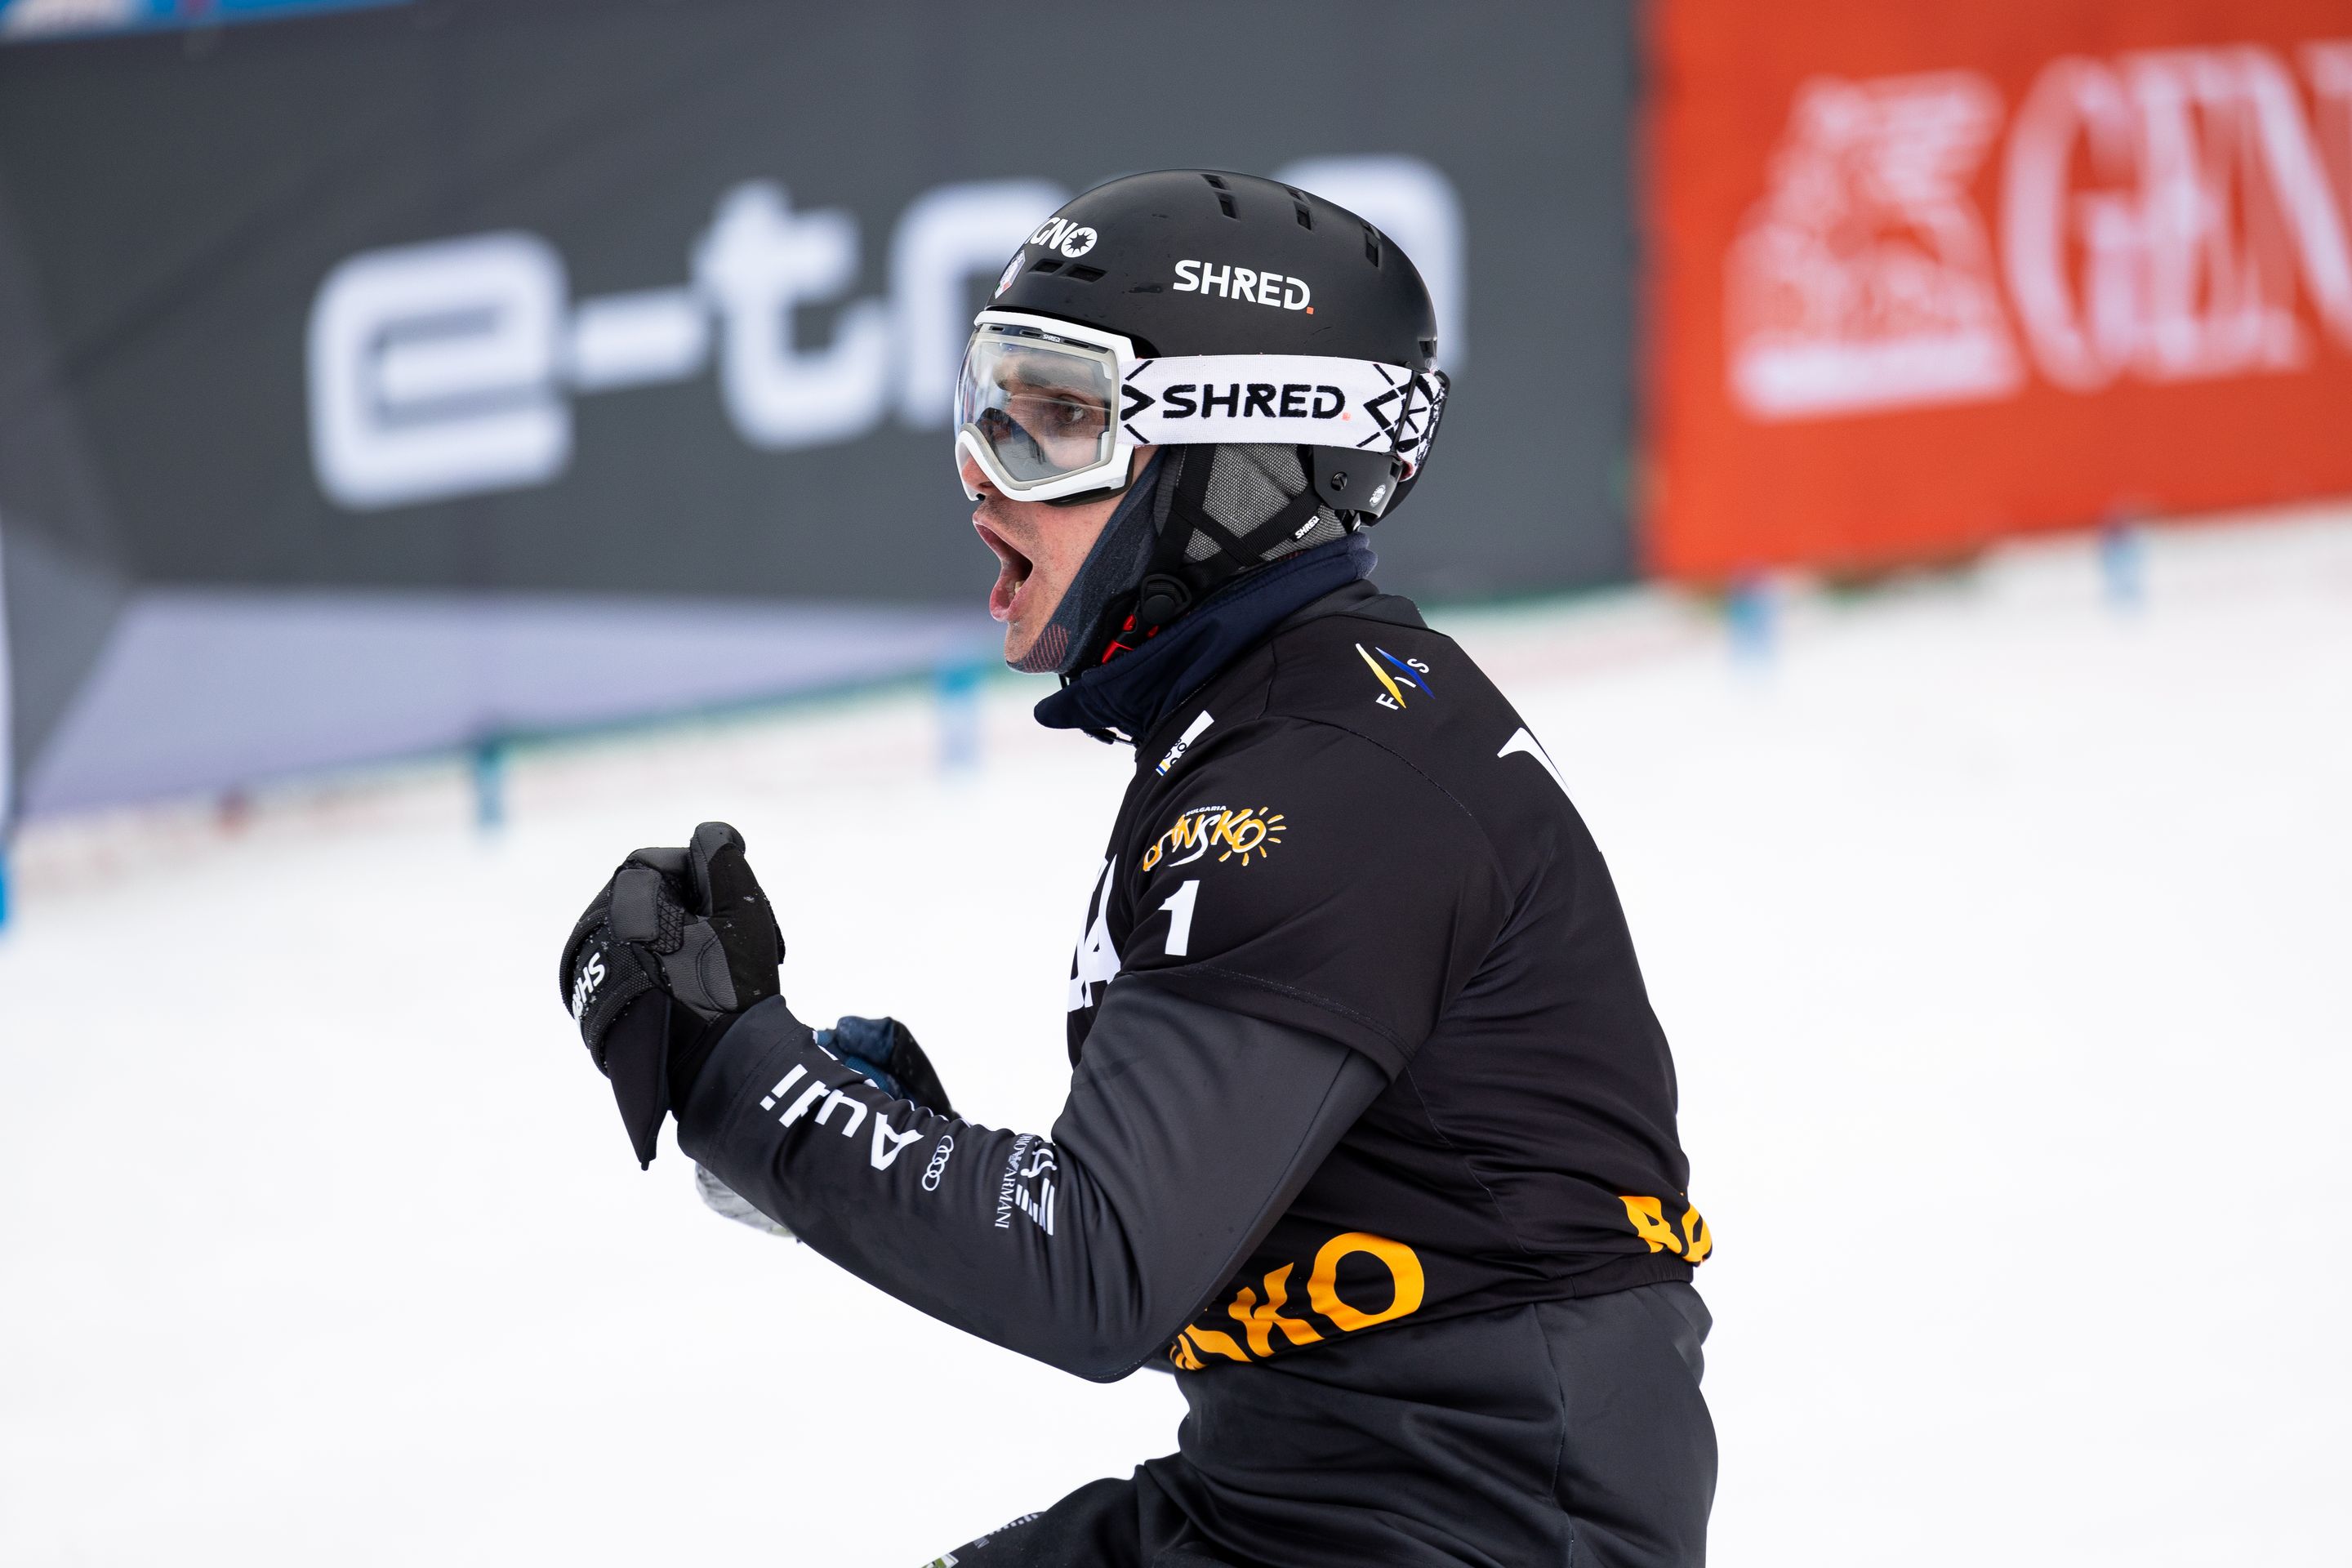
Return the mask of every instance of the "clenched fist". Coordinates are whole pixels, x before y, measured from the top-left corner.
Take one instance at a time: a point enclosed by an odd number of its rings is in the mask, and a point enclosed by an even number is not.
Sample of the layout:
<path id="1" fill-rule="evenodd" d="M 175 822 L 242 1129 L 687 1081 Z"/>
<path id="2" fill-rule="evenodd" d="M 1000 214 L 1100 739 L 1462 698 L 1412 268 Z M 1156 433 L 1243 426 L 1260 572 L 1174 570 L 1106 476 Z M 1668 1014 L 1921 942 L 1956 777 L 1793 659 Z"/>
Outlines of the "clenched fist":
<path id="1" fill-rule="evenodd" d="M 778 993 L 783 940 L 770 903 L 749 868 L 742 837 L 727 823 L 700 824 L 687 847 L 641 849 L 628 857 L 591 902 L 564 945 L 559 978 L 562 993 L 595 1064 L 610 1081 L 640 1165 L 650 1164 L 663 1119 L 690 1086 L 691 1069 L 735 1016 Z"/>

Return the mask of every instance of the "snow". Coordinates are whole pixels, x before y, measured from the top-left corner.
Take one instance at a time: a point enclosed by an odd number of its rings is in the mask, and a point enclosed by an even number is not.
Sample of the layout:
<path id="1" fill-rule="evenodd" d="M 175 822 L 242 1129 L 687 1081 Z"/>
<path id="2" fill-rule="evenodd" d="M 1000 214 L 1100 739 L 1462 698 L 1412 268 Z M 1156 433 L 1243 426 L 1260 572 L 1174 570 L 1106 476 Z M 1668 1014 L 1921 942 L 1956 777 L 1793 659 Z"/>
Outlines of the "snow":
<path id="1" fill-rule="evenodd" d="M 9 1564 L 769 1563 L 907 1565 L 1171 1446 L 1181 1401 L 1165 1376 L 1087 1385 L 930 1323 L 807 1253 L 705 1213 L 674 1150 L 643 1174 L 557 1001 L 555 952 L 576 910 L 619 855 L 718 816 L 738 823 L 788 918 L 787 991 L 803 1016 L 892 1011 L 910 1021 L 974 1115 L 1042 1130 L 1060 1100 L 1063 975 L 1125 769 L 1124 753 L 1027 724 L 1034 684 L 1004 680 L 982 694 L 982 767 L 942 777 L 929 698 L 914 692 L 534 752 L 516 760 L 504 832 L 476 834 L 454 765 L 269 795 L 233 816 L 188 807 L 35 826 L 18 846 L 20 908 L 0 955 L 0 1553 Z M 1700 1280 L 1717 1320 L 1706 1382 L 1725 1451 L 1713 1552 L 1724 1564 L 2340 1563 L 2333 1496 L 2351 1459 L 2344 1108 L 2352 1090 L 2352 517 L 2322 514 L 2151 536 L 2143 605 L 2111 603 L 2085 542 L 2007 550 L 1970 573 L 1845 598 L 1789 589 L 1769 658 L 1741 658 L 1705 607 L 1654 590 L 1443 618 L 1519 701 L 1610 855 L 1680 1068 L 1694 1190 L 1719 1243 Z"/>

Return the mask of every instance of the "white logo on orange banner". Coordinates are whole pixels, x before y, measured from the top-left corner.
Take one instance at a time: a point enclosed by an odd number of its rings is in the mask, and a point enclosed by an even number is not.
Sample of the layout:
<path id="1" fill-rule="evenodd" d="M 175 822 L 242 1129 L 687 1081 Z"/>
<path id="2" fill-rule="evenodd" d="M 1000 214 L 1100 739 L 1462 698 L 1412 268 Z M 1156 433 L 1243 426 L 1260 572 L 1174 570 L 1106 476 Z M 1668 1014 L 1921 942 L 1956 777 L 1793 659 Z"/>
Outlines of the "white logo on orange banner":
<path id="1" fill-rule="evenodd" d="M 2352 41 L 2323 41 L 2296 51 L 2317 110 L 2306 112 L 2293 61 L 2266 46 L 2241 45 L 2057 58 L 2042 68 L 2005 124 L 1998 90 L 1979 73 L 1949 70 L 1856 81 L 1820 77 L 1799 89 L 1761 199 L 1747 213 L 1725 258 L 1725 344 L 1732 400 L 1751 418 L 1770 422 L 2004 399 L 2024 387 L 2027 359 L 2049 384 L 2074 394 L 2096 393 L 2124 378 L 2156 384 L 2305 370 L 2326 338 L 2352 350 L 2352 226 L 2331 182 L 2326 136 L 2352 105 Z M 1990 162 L 1998 185 L 1988 215 L 1970 196 Z"/>
<path id="2" fill-rule="evenodd" d="M 2000 102 L 1991 83 L 1972 72 L 1948 71 L 1860 82 L 1819 79 L 1802 89 L 1771 165 L 1771 189 L 1748 215 L 1727 258 L 1727 332 L 1732 395 L 1752 417 L 1773 420 L 2003 397 L 2022 384 L 2023 369 L 2003 315 L 1984 224 L 1967 191 L 2000 124 Z"/>

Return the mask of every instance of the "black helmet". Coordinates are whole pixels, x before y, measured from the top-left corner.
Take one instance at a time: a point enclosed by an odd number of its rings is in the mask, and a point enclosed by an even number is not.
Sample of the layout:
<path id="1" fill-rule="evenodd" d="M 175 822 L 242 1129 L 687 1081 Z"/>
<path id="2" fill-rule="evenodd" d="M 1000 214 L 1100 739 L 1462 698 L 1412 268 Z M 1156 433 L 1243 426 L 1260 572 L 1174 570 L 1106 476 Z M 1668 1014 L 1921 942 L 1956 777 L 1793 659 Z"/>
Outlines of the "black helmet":
<path id="1" fill-rule="evenodd" d="M 1078 195 L 1038 227 L 1007 265 L 976 327 L 959 392 L 958 447 L 1015 499 L 1082 501 L 1123 489 L 1135 446 L 1227 443 L 1296 447 L 1317 501 L 1355 526 L 1391 510 L 1424 467 L 1444 397 L 1432 299 L 1412 262 L 1366 220 L 1308 192 L 1247 174 L 1184 169 L 1123 176 Z"/>

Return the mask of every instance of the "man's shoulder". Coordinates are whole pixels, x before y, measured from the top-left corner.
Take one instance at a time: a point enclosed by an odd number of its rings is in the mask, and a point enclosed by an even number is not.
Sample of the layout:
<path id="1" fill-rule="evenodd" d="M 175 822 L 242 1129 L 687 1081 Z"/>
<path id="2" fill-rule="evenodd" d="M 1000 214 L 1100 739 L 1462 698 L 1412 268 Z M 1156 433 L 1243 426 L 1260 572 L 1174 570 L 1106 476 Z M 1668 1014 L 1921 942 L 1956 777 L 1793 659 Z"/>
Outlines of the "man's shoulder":
<path id="1" fill-rule="evenodd" d="M 1452 638 L 1425 626 L 1408 600 L 1378 595 L 1286 626 L 1170 717 L 1139 751 L 1138 795 L 1150 802 L 1204 775 L 1287 781 L 1341 773 L 1364 785 L 1384 779 L 1390 791 L 1444 795 L 1474 817 L 1486 818 L 1493 802 L 1486 776 L 1522 727 L 1515 711 L 1477 665 Z"/>
<path id="2" fill-rule="evenodd" d="M 1262 721 L 1253 728 L 1273 744 L 1312 747 L 1319 735 L 1334 761 L 1392 779 L 1410 774 L 1418 785 L 1391 786 L 1431 807 L 1442 797 L 1507 861 L 1548 856 L 1583 832 L 1552 756 L 1487 674 L 1454 639 L 1423 624 L 1417 615 L 1383 614 L 1389 605 L 1375 600 L 1285 629 L 1269 646 Z"/>
<path id="3" fill-rule="evenodd" d="M 1269 646 L 1264 710 L 1265 718 L 1334 726 L 1410 760 L 1431 761 L 1476 741 L 1502 717 L 1517 721 L 1509 704 L 1474 659 L 1449 637 L 1423 623 L 1409 601 L 1384 597 L 1285 629 Z"/>

